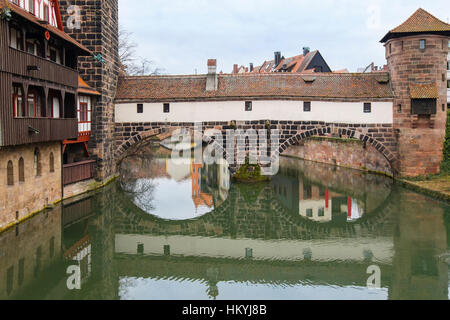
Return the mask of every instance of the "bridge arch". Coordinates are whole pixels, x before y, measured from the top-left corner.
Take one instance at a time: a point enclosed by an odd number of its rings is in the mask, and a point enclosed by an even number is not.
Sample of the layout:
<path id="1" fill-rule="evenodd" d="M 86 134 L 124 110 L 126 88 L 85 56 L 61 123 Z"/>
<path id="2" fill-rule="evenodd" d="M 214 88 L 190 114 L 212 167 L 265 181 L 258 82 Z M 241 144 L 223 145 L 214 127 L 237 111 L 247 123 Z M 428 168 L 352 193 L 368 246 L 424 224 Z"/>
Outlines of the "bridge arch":
<path id="1" fill-rule="evenodd" d="M 398 172 L 398 160 L 396 156 L 396 147 L 391 146 L 395 143 L 395 134 L 392 126 L 378 128 L 382 125 L 369 125 L 362 127 L 358 127 L 352 124 L 330 124 L 320 123 L 312 125 L 309 121 L 298 125 L 290 125 L 291 121 L 269 121 L 271 129 L 278 129 L 281 133 L 277 149 L 273 150 L 271 155 L 273 162 L 290 147 L 295 145 L 312 137 L 327 137 L 336 136 L 359 140 L 371 146 L 386 159 L 394 175 Z M 164 124 L 156 123 L 148 127 L 143 126 L 143 124 L 132 124 L 130 131 L 135 130 L 130 137 L 118 139 L 116 137 L 116 148 L 115 155 L 116 163 L 120 162 L 130 149 L 137 144 L 155 136 L 162 137 L 161 140 L 171 136 L 174 130 L 183 128 L 193 132 L 195 124 L 189 123 Z M 240 121 L 234 128 L 246 131 L 249 129 L 268 129 L 267 125 L 268 121 Z M 226 130 L 231 128 L 229 123 L 215 123 L 211 124 L 204 124 L 202 129 L 217 129 L 225 136 Z M 206 139 L 204 142 L 211 145 L 226 159 L 228 155 L 226 149 L 211 137 Z M 385 140 L 391 140 L 387 144 Z M 384 136 L 379 139 L 377 136 Z M 383 131 L 385 136 L 382 135 Z"/>

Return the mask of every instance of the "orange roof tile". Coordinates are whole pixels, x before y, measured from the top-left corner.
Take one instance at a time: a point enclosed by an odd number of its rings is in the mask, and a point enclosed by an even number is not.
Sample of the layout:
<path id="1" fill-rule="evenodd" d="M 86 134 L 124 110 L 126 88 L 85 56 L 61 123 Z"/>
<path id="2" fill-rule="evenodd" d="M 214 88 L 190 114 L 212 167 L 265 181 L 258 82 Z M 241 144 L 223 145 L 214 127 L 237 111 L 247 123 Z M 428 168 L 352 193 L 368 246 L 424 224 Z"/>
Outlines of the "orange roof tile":
<path id="1" fill-rule="evenodd" d="M 420 8 L 402 24 L 388 32 L 381 42 L 385 42 L 391 38 L 396 36 L 394 34 L 415 33 L 440 32 L 450 32 L 450 25 L 440 20 L 421 8 Z"/>
<path id="2" fill-rule="evenodd" d="M 411 84 L 409 85 L 410 93 L 410 97 L 413 99 L 431 99 L 438 98 L 438 91 L 436 83 L 431 83 L 433 84 Z"/>
<path id="3" fill-rule="evenodd" d="M 78 92 L 90 95 L 101 95 L 100 93 L 91 87 L 79 76 L 78 77 Z"/>

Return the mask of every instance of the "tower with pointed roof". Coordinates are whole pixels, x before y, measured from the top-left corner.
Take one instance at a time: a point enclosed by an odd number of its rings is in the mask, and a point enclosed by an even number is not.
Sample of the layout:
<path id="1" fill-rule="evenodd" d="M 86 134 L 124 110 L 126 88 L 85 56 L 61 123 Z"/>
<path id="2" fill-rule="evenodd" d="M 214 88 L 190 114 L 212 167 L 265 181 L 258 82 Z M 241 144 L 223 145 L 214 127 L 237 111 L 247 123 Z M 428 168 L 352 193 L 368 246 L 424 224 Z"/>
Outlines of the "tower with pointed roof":
<path id="1" fill-rule="evenodd" d="M 385 45 L 387 62 L 391 78 L 392 88 L 395 96 L 394 103 L 394 126 L 398 134 L 399 165 L 398 169 L 401 176 L 412 176 L 433 174 L 438 173 L 443 155 L 442 151 L 445 132 L 447 105 L 447 58 L 450 33 L 450 25 L 438 19 L 423 9 L 419 9 L 402 24 L 386 34 L 381 41 Z"/>

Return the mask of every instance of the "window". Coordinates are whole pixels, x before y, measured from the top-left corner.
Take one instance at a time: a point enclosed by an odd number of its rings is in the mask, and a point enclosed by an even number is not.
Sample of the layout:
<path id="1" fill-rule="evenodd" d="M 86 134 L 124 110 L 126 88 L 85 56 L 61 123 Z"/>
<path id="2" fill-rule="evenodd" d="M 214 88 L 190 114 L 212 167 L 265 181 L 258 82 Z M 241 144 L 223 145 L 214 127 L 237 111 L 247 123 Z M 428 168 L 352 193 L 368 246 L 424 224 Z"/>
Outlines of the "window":
<path id="1" fill-rule="evenodd" d="M 33 14 L 34 16 L 35 12 L 35 0 L 29 0 L 29 12 Z"/>
<path id="2" fill-rule="evenodd" d="M 137 254 L 143 255 L 144 253 L 144 244 L 142 243 L 138 243 L 137 246 Z"/>
<path id="3" fill-rule="evenodd" d="M 364 103 L 364 107 L 363 109 L 364 113 L 371 113 L 371 103 Z"/>
<path id="4" fill-rule="evenodd" d="M 252 111 L 252 102 L 250 101 L 246 101 L 245 104 L 245 111 L 247 112 Z"/>
<path id="5" fill-rule="evenodd" d="M 23 40 L 22 33 L 19 29 L 12 27 L 10 29 L 10 45 L 11 47 L 16 49 L 23 50 Z"/>
<path id="6" fill-rule="evenodd" d="M 53 152 L 51 152 L 49 158 L 49 167 L 50 173 L 54 173 L 55 172 L 54 163 L 54 156 Z"/>
<path id="7" fill-rule="evenodd" d="M 323 208 L 319 208 L 318 213 L 318 217 L 324 217 L 325 215 L 325 209 Z"/>
<path id="8" fill-rule="evenodd" d="M 164 245 L 164 255 L 169 256 L 170 254 L 170 245 Z"/>
<path id="9" fill-rule="evenodd" d="M 170 105 L 169 103 L 165 103 L 163 106 L 163 112 L 165 113 L 169 113 L 170 111 Z"/>
<path id="10" fill-rule="evenodd" d="M 48 57 L 50 60 L 59 64 L 61 64 L 61 58 L 60 51 L 57 49 L 53 47 L 49 47 L 49 57 Z"/>
<path id="11" fill-rule="evenodd" d="M 21 286 L 24 280 L 24 267 L 25 259 L 23 258 L 19 260 L 19 264 L 18 269 L 19 267 L 18 274 L 18 282 L 19 286 Z"/>
<path id="12" fill-rule="evenodd" d="M 303 109 L 304 112 L 311 112 L 311 102 L 304 102 Z"/>
<path id="13" fill-rule="evenodd" d="M 426 40 L 422 39 L 423 40 L 419 40 L 419 46 L 420 50 L 425 50 L 426 46 Z"/>
<path id="14" fill-rule="evenodd" d="M 28 95 L 27 99 L 28 109 L 28 117 L 34 118 L 41 117 L 45 117 L 44 110 L 42 107 L 42 102 L 41 97 L 35 89 L 30 89 Z"/>
<path id="15" fill-rule="evenodd" d="M 60 113 L 61 115 L 60 108 L 60 101 L 59 97 L 57 97 L 53 96 L 51 99 L 51 117 L 54 118 L 60 118 Z"/>
<path id="16" fill-rule="evenodd" d="M 402 112 L 402 105 L 400 104 L 398 104 L 397 108 L 397 112 L 400 113 Z"/>
<path id="17" fill-rule="evenodd" d="M 251 248 L 246 248 L 245 251 L 245 257 L 248 259 L 252 259 L 253 257 L 253 249 Z"/>
<path id="18" fill-rule="evenodd" d="M 411 112 L 412 114 L 423 115 L 427 115 L 436 114 L 437 108 L 437 99 L 412 99 L 411 102 Z"/>
<path id="19" fill-rule="evenodd" d="M 447 88 L 450 89 L 450 80 L 447 80 Z"/>
<path id="20" fill-rule="evenodd" d="M 35 176 L 41 176 L 41 165 L 40 152 L 38 148 L 36 148 L 34 152 L 34 164 Z"/>
<path id="21" fill-rule="evenodd" d="M 12 161 L 8 161 L 7 166 L 7 185 L 9 186 L 13 186 L 14 184 L 14 172 L 13 165 Z"/>
<path id="22" fill-rule="evenodd" d="M 48 22 L 50 21 L 49 18 L 49 7 L 48 5 L 44 3 L 44 7 L 43 10 L 44 8 L 43 14 L 44 12 L 44 20 Z"/>
<path id="23" fill-rule="evenodd" d="M 54 257 L 55 249 L 55 237 L 53 236 L 50 240 L 50 244 L 49 248 L 50 254 L 50 258 L 53 258 Z"/>
<path id="24" fill-rule="evenodd" d="M 80 103 L 79 118 L 79 122 L 84 123 L 88 122 L 89 121 L 88 110 L 88 105 L 86 102 L 82 102 Z"/>
<path id="25" fill-rule="evenodd" d="M 25 182 L 25 172 L 24 163 L 24 159 L 21 157 L 19 160 L 18 164 L 19 170 L 19 182 Z"/>
<path id="26" fill-rule="evenodd" d="M 306 209 L 306 216 L 310 218 L 313 217 L 313 209 Z"/>
<path id="27" fill-rule="evenodd" d="M 143 104 L 137 104 L 137 113 L 143 113 Z"/>
<path id="28" fill-rule="evenodd" d="M 7 283 L 6 288 L 8 296 L 9 295 L 12 293 L 13 287 L 14 269 L 14 267 L 10 267 L 7 271 Z"/>
<path id="29" fill-rule="evenodd" d="M 25 109 L 23 103 L 23 93 L 21 85 L 13 84 L 12 94 L 13 100 L 13 116 L 16 117 L 25 117 Z"/>

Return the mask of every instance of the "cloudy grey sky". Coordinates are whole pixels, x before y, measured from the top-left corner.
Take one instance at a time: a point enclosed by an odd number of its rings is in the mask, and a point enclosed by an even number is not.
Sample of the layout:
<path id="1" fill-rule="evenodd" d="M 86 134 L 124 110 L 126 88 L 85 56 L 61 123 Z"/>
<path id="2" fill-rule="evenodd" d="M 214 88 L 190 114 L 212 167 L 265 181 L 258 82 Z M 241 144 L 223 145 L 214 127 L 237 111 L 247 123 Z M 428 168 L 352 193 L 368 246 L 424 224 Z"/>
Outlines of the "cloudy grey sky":
<path id="1" fill-rule="evenodd" d="M 299 54 L 305 45 L 313 50 L 318 49 L 333 70 L 346 68 L 352 71 L 369 64 L 373 61 L 377 65 L 385 65 L 384 48 L 378 41 L 391 29 L 402 23 L 414 12 L 421 7 L 445 22 L 450 18 L 450 0 L 373 0 L 369 1 L 351 0 L 297 0 L 287 1 L 261 0 L 119 0 L 119 22 L 127 30 L 133 32 L 134 41 L 138 44 L 138 54 L 154 62 L 153 67 L 163 68 L 166 74 L 182 74 L 207 73 L 206 60 L 215 57 L 218 61 L 218 70 L 227 73 L 231 72 L 234 63 L 247 66 L 251 62 L 258 66 L 265 61 L 273 58 L 273 51 L 280 51 L 287 57 Z"/>

